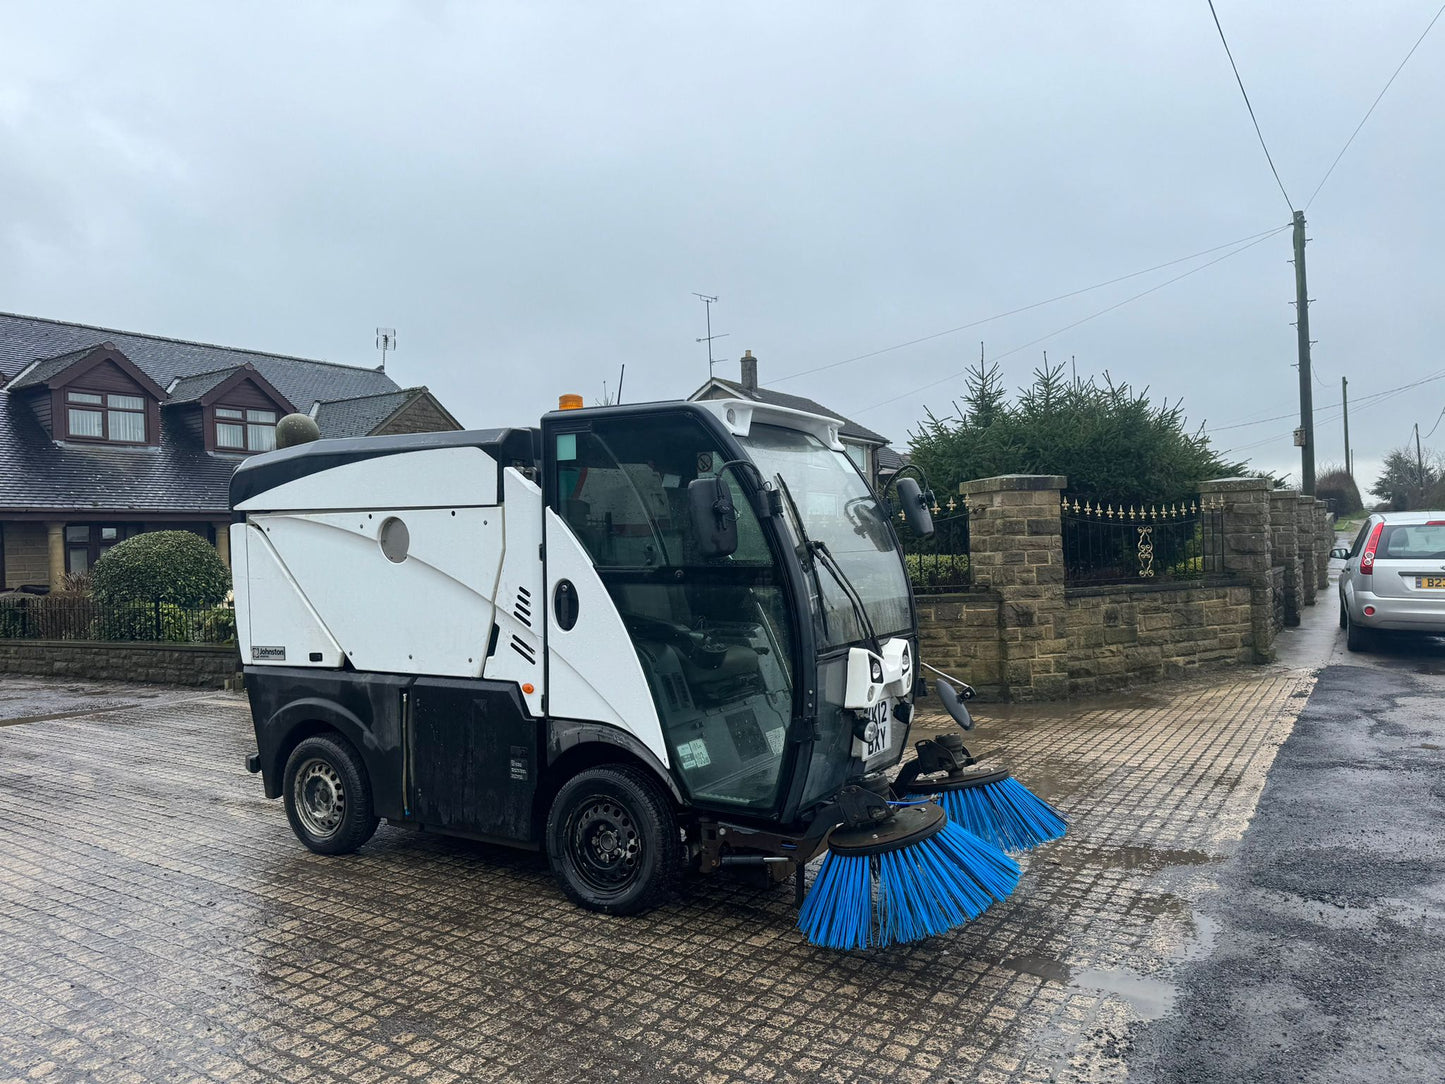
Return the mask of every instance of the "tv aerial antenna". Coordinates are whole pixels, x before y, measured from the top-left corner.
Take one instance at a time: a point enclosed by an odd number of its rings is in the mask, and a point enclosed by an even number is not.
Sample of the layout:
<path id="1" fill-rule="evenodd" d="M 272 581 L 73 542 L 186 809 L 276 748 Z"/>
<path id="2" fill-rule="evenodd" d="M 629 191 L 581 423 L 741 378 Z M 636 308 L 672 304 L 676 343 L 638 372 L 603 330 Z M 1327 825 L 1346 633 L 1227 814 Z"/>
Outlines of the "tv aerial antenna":
<path id="1" fill-rule="evenodd" d="M 377 327 L 376 332 L 376 347 L 381 351 L 381 370 L 384 371 L 388 351 L 394 352 L 397 348 L 397 333 L 395 328 L 387 328 Z"/>
<path id="2" fill-rule="evenodd" d="M 720 333 L 715 335 L 711 332 L 710 317 L 710 306 L 718 301 L 718 297 L 697 292 L 692 293 L 703 302 L 706 309 L 707 332 L 706 336 L 697 338 L 695 342 L 707 344 L 707 348 L 709 372 L 709 378 L 712 378 L 715 361 L 712 350 L 712 342 L 723 337 L 727 337 L 729 333 Z"/>

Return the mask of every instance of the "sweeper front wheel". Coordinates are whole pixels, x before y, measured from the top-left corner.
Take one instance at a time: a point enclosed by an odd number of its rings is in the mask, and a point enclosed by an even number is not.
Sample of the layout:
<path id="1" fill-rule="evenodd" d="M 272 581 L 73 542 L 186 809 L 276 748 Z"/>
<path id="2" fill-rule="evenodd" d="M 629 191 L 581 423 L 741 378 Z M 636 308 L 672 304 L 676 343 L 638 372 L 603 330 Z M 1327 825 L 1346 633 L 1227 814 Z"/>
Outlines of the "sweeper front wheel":
<path id="1" fill-rule="evenodd" d="M 548 815 L 546 834 L 550 866 L 565 892 L 578 906 L 602 913 L 632 916 L 653 908 L 669 894 L 682 869 L 683 849 L 672 804 L 658 785 L 642 772 L 624 765 L 605 765 L 583 771 L 561 786 Z"/>

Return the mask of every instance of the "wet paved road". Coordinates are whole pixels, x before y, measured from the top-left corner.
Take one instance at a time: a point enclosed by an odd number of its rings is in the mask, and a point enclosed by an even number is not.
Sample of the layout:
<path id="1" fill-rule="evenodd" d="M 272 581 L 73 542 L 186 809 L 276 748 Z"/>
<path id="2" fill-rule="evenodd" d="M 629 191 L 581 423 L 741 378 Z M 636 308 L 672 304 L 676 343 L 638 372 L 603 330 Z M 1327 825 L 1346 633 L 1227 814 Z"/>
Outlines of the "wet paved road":
<path id="1" fill-rule="evenodd" d="M 239 766 L 252 743 L 244 700 L 227 694 L 49 685 L 4 677 L 0 693 L 13 725 L 0 726 L 0 1080 L 433 1081 L 1025 1081 L 1120 1079 L 1128 1064 L 1130 1028 L 1171 1008 L 1175 970 L 1211 946 L 1213 925 L 1195 910 L 1246 829 L 1273 760 L 1312 682 L 1306 671 L 1270 669 L 1073 707 L 982 711 L 977 746 L 1005 745 L 1019 775 L 1071 813 L 1071 837 L 1029 858 L 1020 892 L 963 931 L 913 946 L 845 956 L 808 947 L 794 931 L 790 892 L 699 878 L 673 903 L 642 919 L 608 919 L 571 908 L 536 857 L 384 828 L 358 857 L 333 860 L 310 855 L 291 836 L 282 811 Z"/>

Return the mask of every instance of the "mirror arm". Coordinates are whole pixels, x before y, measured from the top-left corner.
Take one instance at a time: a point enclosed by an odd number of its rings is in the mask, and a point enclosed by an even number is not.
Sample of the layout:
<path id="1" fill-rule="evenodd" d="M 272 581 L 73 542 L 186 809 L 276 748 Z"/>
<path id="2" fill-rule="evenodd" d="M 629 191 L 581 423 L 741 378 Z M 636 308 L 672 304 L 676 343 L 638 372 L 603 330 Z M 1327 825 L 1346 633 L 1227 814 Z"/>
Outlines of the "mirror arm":
<path id="1" fill-rule="evenodd" d="M 724 462 L 717 469 L 717 477 L 721 478 L 724 472 L 731 469 L 738 475 L 740 467 L 750 472 L 761 501 L 754 500 L 754 508 L 759 517 L 764 519 L 782 514 L 782 496 L 763 475 L 755 463 L 745 459 L 737 459 Z"/>
<path id="2" fill-rule="evenodd" d="M 879 502 L 883 505 L 886 512 L 891 516 L 895 511 L 886 499 L 886 495 L 890 488 L 896 489 L 896 484 L 900 479 L 909 474 L 913 474 L 919 482 L 923 497 L 929 506 L 935 504 L 935 496 L 931 488 L 925 472 L 916 464 L 910 462 L 902 467 L 891 476 L 878 495 Z"/>

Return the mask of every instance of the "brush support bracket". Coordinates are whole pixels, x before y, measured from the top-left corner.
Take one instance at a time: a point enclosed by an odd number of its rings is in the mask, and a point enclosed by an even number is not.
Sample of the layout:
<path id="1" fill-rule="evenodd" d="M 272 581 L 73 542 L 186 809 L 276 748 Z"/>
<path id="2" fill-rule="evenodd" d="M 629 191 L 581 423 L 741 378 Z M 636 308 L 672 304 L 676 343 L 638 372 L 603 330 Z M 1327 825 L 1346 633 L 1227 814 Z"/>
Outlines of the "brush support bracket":
<path id="1" fill-rule="evenodd" d="M 829 839 L 829 850 L 841 857 L 863 857 L 895 852 L 917 844 L 938 834 L 947 823 L 947 816 L 938 805 L 930 803 L 895 809 L 893 818 L 885 823 L 869 827 L 835 829 Z"/>
<path id="2" fill-rule="evenodd" d="M 915 743 L 916 758 L 903 766 L 893 785 L 896 792 L 903 793 L 920 775 L 955 774 L 976 763 L 977 758 L 972 755 L 958 735 L 950 733 Z"/>
<path id="3" fill-rule="evenodd" d="M 860 786 L 847 786 L 839 793 L 836 801 L 838 816 L 844 830 L 870 830 L 894 818 L 897 813 L 883 794 Z"/>
<path id="4" fill-rule="evenodd" d="M 908 795 L 936 794 L 948 791 L 957 791 L 999 783 L 1012 777 L 1009 769 L 1000 767 L 991 769 L 982 768 L 962 769 L 937 778 L 920 781 L 913 779 L 895 784 L 895 792 Z"/>

